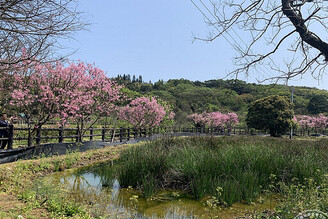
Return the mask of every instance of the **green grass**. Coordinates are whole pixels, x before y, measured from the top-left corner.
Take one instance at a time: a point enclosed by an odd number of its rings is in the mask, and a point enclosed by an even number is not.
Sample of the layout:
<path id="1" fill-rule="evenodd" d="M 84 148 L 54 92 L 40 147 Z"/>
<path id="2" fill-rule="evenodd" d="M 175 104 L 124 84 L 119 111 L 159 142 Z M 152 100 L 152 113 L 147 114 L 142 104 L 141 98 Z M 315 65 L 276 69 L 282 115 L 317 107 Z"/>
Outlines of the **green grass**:
<path id="1" fill-rule="evenodd" d="M 299 184 L 306 185 L 309 178 L 319 185 L 322 181 L 324 173 L 327 173 L 328 161 L 328 140 L 322 140 L 314 142 L 284 139 L 249 137 L 193 137 L 189 138 L 166 138 L 147 143 L 141 146 L 131 148 L 123 152 L 119 161 L 120 167 L 118 173 L 121 186 L 126 187 L 131 186 L 142 190 L 145 197 L 152 196 L 157 189 L 167 188 L 182 189 L 193 195 L 196 199 L 200 199 L 208 195 L 215 196 L 221 204 L 230 205 L 236 202 L 243 202 L 250 203 L 260 195 L 263 191 L 273 189 L 269 186 L 280 181 L 289 187 L 297 178 Z M 280 188 L 274 186 L 275 192 L 279 192 Z"/>
<path id="2" fill-rule="evenodd" d="M 21 194 L 19 196 L 20 199 L 27 203 L 32 207 L 44 207 L 51 213 L 54 218 L 62 217 L 63 218 L 75 216 L 79 216 L 81 218 L 89 218 L 87 211 L 83 207 L 80 203 L 77 203 L 68 196 L 70 195 L 65 192 L 61 192 L 60 188 L 54 186 L 52 183 L 45 180 L 37 180 L 33 188 L 26 190 Z"/>
<path id="3" fill-rule="evenodd" d="M 292 185 L 287 185 L 281 182 L 275 185 L 279 187 L 280 193 L 282 197 L 282 200 L 276 208 L 274 213 L 281 218 L 293 218 L 300 213 L 309 210 L 313 210 L 320 211 L 324 213 L 328 213 L 328 175 L 325 175 L 324 180 L 319 184 L 315 182 L 312 178 L 306 180 L 305 184 L 298 183 L 296 179 Z M 316 216 L 312 218 L 317 218 Z M 326 216 L 322 218 L 327 218 Z"/>

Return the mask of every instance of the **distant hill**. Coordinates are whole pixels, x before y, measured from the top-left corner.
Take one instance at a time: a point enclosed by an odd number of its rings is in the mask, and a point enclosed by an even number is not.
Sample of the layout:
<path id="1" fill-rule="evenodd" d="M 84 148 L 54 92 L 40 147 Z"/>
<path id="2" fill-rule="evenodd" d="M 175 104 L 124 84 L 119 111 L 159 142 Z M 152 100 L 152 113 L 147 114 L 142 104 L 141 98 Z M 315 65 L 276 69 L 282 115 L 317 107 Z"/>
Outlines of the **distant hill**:
<path id="1" fill-rule="evenodd" d="M 291 87 L 284 85 L 273 84 L 271 85 L 261 85 L 253 83 L 249 83 L 239 80 L 224 80 L 220 79 L 214 80 L 208 80 L 203 82 L 199 81 L 192 81 L 185 79 L 174 79 L 166 81 L 160 80 L 154 83 L 148 82 L 143 82 L 141 76 L 137 77 L 133 76 L 132 78 L 128 75 L 119 76 L 114 79 L 119 83 L 125 85 L 126 89 L 126 94 L 131 97 L 135 97 L 144 95 L 157 96 L 173 105 L 176 115 L 176 121 L 181 124 L 186 124 L 186 116 L 195 113 L 218 111 L 225 113 L 230 112 L 235 112 L 243 119 L 247 112 L 249 104 L 253 101 L 271 95 L 279 95 L 291 98 Z M 328 113 L 328 92 L 316 88 L 304 87 L 294 87 L 294 107 L 295 114 L 307 114 Z"/>

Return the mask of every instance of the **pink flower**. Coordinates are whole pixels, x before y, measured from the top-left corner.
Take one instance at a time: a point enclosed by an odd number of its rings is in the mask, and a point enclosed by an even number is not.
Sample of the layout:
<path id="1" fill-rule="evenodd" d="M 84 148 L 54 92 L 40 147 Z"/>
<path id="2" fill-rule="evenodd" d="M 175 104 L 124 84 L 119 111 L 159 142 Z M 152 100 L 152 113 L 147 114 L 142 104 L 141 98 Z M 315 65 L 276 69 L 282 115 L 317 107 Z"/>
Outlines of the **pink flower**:
<path id="1" fill-rule="evenodd" d="M 158 126 L 167 114 L 165 107 L 158 103 L 157 98 L 144 97 L 140 97 L 131 101 L 129 105 L 122 107 L 118 114 L 120 119 L 126 120 L 133 126 L 137 128 L 141 128 Z M 174 116 L 174 112 L 169 112 L 169 119 L 173 119 Z"/>
<path id="2" fill-rule="evenodd" d="M 65 123 L 70 119 L 78 119 L 77 122 L 82 124 L 84 120 L 93 115 L 92 118 L 96 120 L 101 116 L 110 115 L 113 111 L 115 104 L 125 99 L 120 90 L 123 87 L 118 85 L 107 77 L 103 71 L 93 65 L 82 63 L 70 63 L 66 66 L 60 62 L 43 64 L 38 62 L 31 61 L 27 61 L 16 66 L 11 73 L 0 79 L 0 88 L 5 82 L 10 84 L 7 88 L 11 89 L 11 100 L 10 104 L 20 108 L 20 111 L 33 121 L 36 126 L 40 126 L 51 119 L 60 115 L 61 122 Z"/>
<path id="3" fill-rule="evenodd" d="M 218 111 L 210 113 L 204 112 L 201 114 L 192 114 L 188 116 L 195 124 L 198 124 L 202 126 L 206 126 L 205 125 L 213 127 L 221 127 L 226 126 L 227 128 L 231 128 L 237 124 L 239 123 L 238 116 L 237 114 L 233 113 L 224 114 Z"/>

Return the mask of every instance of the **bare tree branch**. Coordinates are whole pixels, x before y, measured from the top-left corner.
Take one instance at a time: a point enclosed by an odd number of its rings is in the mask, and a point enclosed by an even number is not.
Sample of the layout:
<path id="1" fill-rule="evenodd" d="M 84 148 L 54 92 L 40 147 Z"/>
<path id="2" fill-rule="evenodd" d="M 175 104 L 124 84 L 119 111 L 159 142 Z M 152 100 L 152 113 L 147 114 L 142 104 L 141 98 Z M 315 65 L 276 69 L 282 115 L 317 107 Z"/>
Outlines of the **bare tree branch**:
<path id="1" fill-rule="evenodd" d="M 230 75 L 238 75 L 242 73 L 247 76 L 252 73 L 261 75 L 263 80 L 282 80 L 280 79 L 288 80 L 294 77 L 298 77 L 309 72 L 316 78 L 321 78 L 328 61 L 328 43 L 319 35 L 327 32 L 328 28 L 328 13 L 327 9 L 320 7 L 319 2 L 315 2 L 311 0 L 283 0 L 279 1 L 265 0 L 221 0 L 217 2 L 213 0 L 190 0 L 204 16 L 208 25 L 217 33 L 209 38 L 194 38 L 203 40 L 210 41 L 222 36 L 229 42 L 238 53 L 235 63 L 237 68 L 230 73 Z M 316 30 L 316 33 L 309 30 L 309 27 Z"/>
<path id="2" fill-rule="evenodd" d="M 77 11 L 77 2 L 74 0 L 36 0 L 32 1 L 20 0 L 0 0 L 0 72 L 9 70 L 14 65 L 25 60 L 33 59 L 37 59 L 41 61 L 47 61 L 50 57 L 54 56 L 56 48 L 60 47 L 59 40 L 73 37 L 74 33 L 84 29 L 86 25 L 82 13 Z"/>

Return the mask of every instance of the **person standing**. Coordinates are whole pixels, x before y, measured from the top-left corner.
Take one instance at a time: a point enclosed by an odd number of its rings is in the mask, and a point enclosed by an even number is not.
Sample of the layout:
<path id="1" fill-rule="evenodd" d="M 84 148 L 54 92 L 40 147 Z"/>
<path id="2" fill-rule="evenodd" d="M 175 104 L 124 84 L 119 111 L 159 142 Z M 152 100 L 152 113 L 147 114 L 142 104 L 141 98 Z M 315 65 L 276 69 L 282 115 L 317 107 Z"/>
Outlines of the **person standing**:
<path id="1" fill-rule="evenodd" d="M 0 127 L 3 128 L 7 128 L 5 129 L 0 129 L 0 138 L 9 138 L 9 122 L 7 121 L 7 117 L 6 113 L 0 113 Z M 7 140 L 0 140 L 0 149 L 4 149 L 8 143 L 9 141 L 9 139 L 5 139 Z"/>

